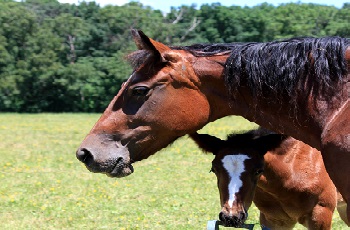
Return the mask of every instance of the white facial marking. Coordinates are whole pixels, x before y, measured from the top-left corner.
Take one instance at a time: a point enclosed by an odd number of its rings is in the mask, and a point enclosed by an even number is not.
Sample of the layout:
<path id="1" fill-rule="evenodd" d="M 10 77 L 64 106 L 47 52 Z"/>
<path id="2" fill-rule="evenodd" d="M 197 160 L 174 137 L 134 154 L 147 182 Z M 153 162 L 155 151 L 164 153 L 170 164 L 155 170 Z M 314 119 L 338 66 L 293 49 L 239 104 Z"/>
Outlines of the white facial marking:
<path id="1" fill-rule="evenodd" d="M 229 175 L 230 182 L 228 187 L 229 193 L 229 199 L 228 203 L 231 208 L 233 206 L 232 205 L 236 197 L 235 194 L 239 191 L 242 186 L 242 182 L 240 178 L 241 174 L 245 171 L 244 162 L 246 159 L 250 159 L 251 158 L 246 155 L 226 155 L 222 160 L 224 168 L 225 168 Z"/>

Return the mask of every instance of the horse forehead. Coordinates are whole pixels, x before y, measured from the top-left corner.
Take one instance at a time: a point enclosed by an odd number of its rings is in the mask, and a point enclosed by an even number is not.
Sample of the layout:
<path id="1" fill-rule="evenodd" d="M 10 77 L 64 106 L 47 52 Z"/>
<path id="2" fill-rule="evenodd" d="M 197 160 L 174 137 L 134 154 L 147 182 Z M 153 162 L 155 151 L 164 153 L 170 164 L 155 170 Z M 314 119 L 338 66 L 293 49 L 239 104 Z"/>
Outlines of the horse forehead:
<path id="1" fill-rule="evenodd" d="M 128 81 L 130 85 L 148 81 L 152 82 L 153 81 L 164 80 L 164 78 L 174 78 L 178 75 L 181 75 L 181 73 L 186 71 L 191 65 L 191 63 L 184 59 L 182 59 L 177 62 L 170 65 L 166 65 L 163 67 L 153 71 L 147 70 L 147 68 L 145 68 L 141 70 L 134 71 L 130 76 L 128 80 Z"/>
<path id="2" fill-rule="evenodd" d="M 243 154 L 240 154 L 236 155 L 227 155 L 222 158 L 221 162 L 223 163 L 223 167 L 226 169 L 229 174 L 236 174 L 234 175 L 240 174 L 245 171 L 244 162 L 248 159 L 250 159 L 251 158 L 247 155 Z"/>

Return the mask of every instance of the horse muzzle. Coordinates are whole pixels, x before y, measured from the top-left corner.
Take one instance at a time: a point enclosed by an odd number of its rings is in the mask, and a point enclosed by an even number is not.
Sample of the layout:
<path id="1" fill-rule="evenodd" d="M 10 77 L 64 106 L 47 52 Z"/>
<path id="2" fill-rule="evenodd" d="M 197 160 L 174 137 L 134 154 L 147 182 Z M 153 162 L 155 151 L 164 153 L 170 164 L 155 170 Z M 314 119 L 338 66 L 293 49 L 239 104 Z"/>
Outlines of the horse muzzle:
<path id="1" fill-rule="evenodd" d="M 90 171 L 96 173 L 103 173 L 110 177 L 124 177 L 130 175 L 134 170 L 131 164 L 129 152 L 127 147 L 122 145 L 121 143 L 101 135 L 88 135 L 83 142 L 79 148 L 76 152 L 76 156 L 78 160 L 85 164 L 86 168 Z"/>

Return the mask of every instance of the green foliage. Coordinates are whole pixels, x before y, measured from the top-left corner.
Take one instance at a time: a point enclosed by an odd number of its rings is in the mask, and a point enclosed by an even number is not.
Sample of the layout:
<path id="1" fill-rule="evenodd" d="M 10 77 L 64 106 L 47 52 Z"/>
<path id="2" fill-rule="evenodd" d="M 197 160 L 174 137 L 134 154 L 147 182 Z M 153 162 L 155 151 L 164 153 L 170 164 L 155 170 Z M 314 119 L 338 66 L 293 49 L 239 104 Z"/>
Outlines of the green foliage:
<path id="1" fill-rule="evenodd" d="M 329 34 L 335 34 L 339 36 L 348 37 L 350 37 L 350 3 L 345 3 L 342 9 L 339 10 L 335 13 L 334 20 L 330 22 L 327 28 Z"/>
<path id="2" fill-rule="evenodd" d="M 198 7 L 194 4 L 171 8 L 170 12 L 166 14 L 137 2 L 130 2 L 121 6 L 111 6 L 101 7 L 94 2 L 83 1 L 79 4 L 62 4 L 55 0 L 27 0 L 23 2 L 8 0 L 0 0 L 0 111 L 31 112 L 96 111 L 101 112 L 119 89 L 121 84 L 131 74 L 131 69 L 123 58 L 128 53 L 135 49 L 130 32 L 131 28 L 141 29 L 148 35 L 156 40 L 172 45 L 186 45 L 196 43 L 260 42 L 299 36 L 350 36 L 350 4 L 346 2 L 340 10 L 334 7 L 312 4 L 293 3 L 276 6 L 265 3 L 253 7 L 223 6 L 219 3 L 205 4 Z"/>

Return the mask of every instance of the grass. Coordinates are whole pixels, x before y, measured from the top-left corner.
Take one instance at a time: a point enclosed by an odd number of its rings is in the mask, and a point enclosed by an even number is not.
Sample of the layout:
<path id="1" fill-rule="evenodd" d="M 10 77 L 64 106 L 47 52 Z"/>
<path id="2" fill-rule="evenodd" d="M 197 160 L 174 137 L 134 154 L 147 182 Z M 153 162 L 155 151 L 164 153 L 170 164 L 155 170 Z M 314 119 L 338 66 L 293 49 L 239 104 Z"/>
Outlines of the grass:
<path id="1" fill-rule="evenodd" d="M 0 217 L 1 229 L 205 229 L 208 220 L 216 219 L 220 209 L 215 176 L 209 173 L 212 156 L 203 154 L 187 137 L 181 138 L 172 145 L 146 160 L 134 164 L 135 172 L 129 177 L 118 179 L 109 178 L 104 175 L 90 173 L 75 157 L 75 150 L 98 118 L 99 114 L 0 114 L 0 182 Z M 239 117 L 229 117 L 207 125 L 202 132 L 206 132 L 224 138 L 226 134 L 234 130 L 246 130 L 256 126 Z M 258 224 L 258 210 L 254 207 L 250 209 L 249 223 Z M 333 229 L 342 229 L 346 228 L 337 214 L 334 214 Z M 300 225 L 295 229 L 303 229 Z"/>

